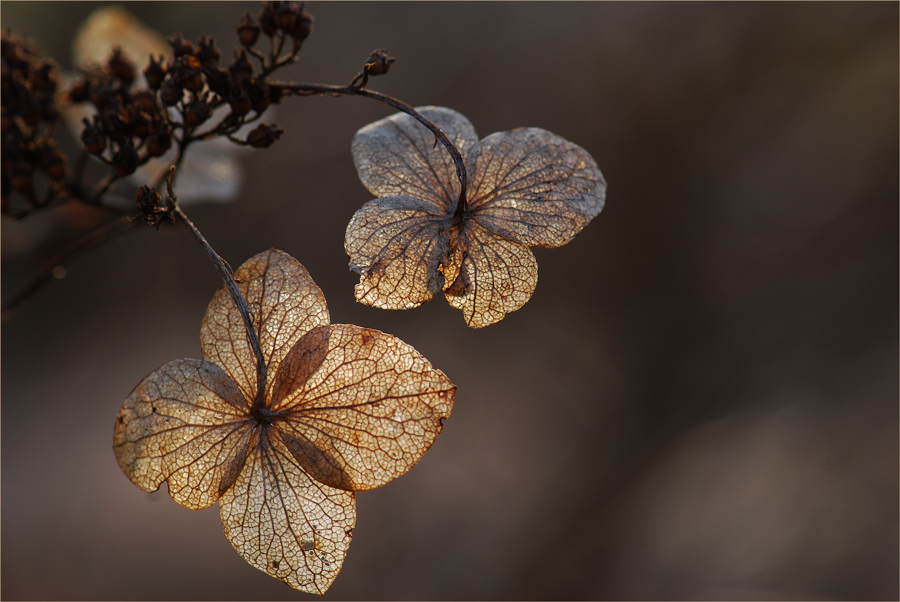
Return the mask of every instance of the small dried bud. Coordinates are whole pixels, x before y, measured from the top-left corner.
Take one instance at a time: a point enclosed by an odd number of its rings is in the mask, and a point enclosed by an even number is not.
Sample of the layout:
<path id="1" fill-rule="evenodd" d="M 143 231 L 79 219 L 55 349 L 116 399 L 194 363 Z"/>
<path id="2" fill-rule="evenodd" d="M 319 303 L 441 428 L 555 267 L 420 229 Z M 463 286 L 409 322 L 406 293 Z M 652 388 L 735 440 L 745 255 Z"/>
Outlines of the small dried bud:
<path id="1" fill-rule="evenodd" d="M 159 108 L 157 104 L 156 95 L 151 92 L 144 90 L 132 93 L 131 102 L 140 111 L 150 116 L 156 116 L 159 112 Z"/>
<path id="2" fill-rule="evenodd" d="M 174 106 L 182 99 L 183 95 L 182 87 L 174 80 L 170 78 L 163 83 L 160 89 L 159 96 L 161 102 L 166 106 Z"/>
<path id="3" fill-rule="evenodd" d="M 152 122 L 148 115 L 134 107 L 133 107 L 128 116 L 128 122 L 131 128 L 133 135 L 142 139 L 150 135 Z"/>
<path id="4" fill-rule="evenodd" d="M 183 56 L 175 60 L 175 65 L 173 71 L 173 77 L 180 83 L 182 87 L 192 92 L 198 92 L 202 89 L 204 81 L 200 62 L 195 56 Z"/>
<path id="5" fill-rule="evenodd" d="M 143 72 L 149 88 L 153 90 L 158 90 L 162 84 L 166 74 L 166 68 L 163 62 L 164 58 L 161 56 L 156 60 L 151 54 L 149 63 Z"/>
<path id="6" fill-rule="evenodd" d="M 90 82 L 86 79 L 80 79 L 74 83 L 72 87 L 69 89 L 68 94 L 69 100 L 73 103 L 80 103 L 89 99 L 90 95 Z"/>
<path id="7" fill-rule="evenodd" d="M 101 125 L 99 116 L 95 116 L 93 125 L 86 119 L 82 120 L 86 126 L 81 135 L 81 140 L 87 152 L 95 155 L 99 155 L 106 149 L 107 141 L 104 131 Z"/>
<path id="8" fill-rule="evenodd" d="M 53 93 L 56 89 L 57 85 L 56 78 L 56 64 L 50 59 L 43 59 L 34 71 L 31 80 L 32 86 L 34 90 L 41 92 Z"/>
<path id="9" fill-rule="evenodd" d="M 388 73 L 390 66 L 394 63 L 396 59 L 388 55 L 384 49 L 377 49 L 371 53 L 366 62 L 365 67 L 369 75 L 376 76 Z"/>
<path id="10" fill-rule="evenodd" d="M 239 81 L 244 82 L 249 81 L 253 73 L 253 66 L 248 59 L 244 50 L 241 50 L 232 64 L 229 68 L 229 72 L 236 77 Z"/>
<path id="11" fill-rule="evenodd" d="M 229 99 L 229 103 L 232 113 L 237 116 L 242 116 L 247 114 L 253 107 L 251 100 L 246 91 L 242 87 L 233 97 Z"/>
<path id="12" fill-rule="evenodd" d="M 206 96 L 203 98 L 194 100 L 187 106 L 185 114 L 185 123 L 190 127 L 196 127 L 202 124 L 210 117 L 211 113 L 207 101 Z"/>
<path id="13" fill-rule="evenodd" d="M 298 43 L 303 41 L 312 33 L 314 20 L 313 16 L 308 12 L 303 9 L 302 3 L 299 10 L 299 13 L 293 26 L 289 33 Z"/>
<path id="14" fill-rule="evenodd" d="M 258 148 L 266 148 L 279 139 L 284 130 L 275 125 L 271 125 L 263 123 L 250 132 L 247 138 L 248 145 Z"/>
<path id="15" fill-rule="evenodd" d="M 163 155 L 171 146 L 171 137 L 167 130 L 162 128 L 157 131 L 148 137 L 146 144 L 147 152 L 152 156 L 157 157 Z"/>
<path id="16" fill-rule="evenodd" d="M 274 9 L 274 19 L 276 27 L 283 32 L 290 32 L 296 21 L 299 12 L 296 6 L 291 2 L 275 2 L 276 6 Z"/>
<path id="17" fill-rule="evenodd" d="M 127 86 L 130 86 L 134 80 L 136 75 L 136 66 L 124 56 L 120 47 L 115 47 L 108 63 L 109 70 Z"/>
<path id="18" fill-rule="evenodd" d="M 112 160 L 112 164 L 118 176 L 123 177 L 133 174 L 138 165 L 139 159 L 136 151 L 130 142 L 125 142 L 114 155 Z"/>
<path id="19" fill-rule="evenodd" d="M 171 36 L 168 40 L 173 49 L 176 59 L 185 56 L 189 56 L 194 54 L 194 49 L 192 43 L 184 40 L 182 35 L 179 33 Z"/>
<path id="20" fill-rule="evenodd" d="M 154 189 L 145 185 L 136 191 L 135 200 L 139 216 L 147 225 L 158 228 L 160 223 L 166 219 L 174 224 L 174 217 L 172 213 L 174 205 L 169 199 L 164 205 L 159 194 Z"/>
<path id="21" fill-rule="evenodd" d="M 223 98 L 227 98 L 232 95 L 232 91 L 236 86 L 230 73 L 221 69 L 214 69 L 205 72 L 207 84 L 210 90 Z"/>
<path id="22" fill-rule="evenodd" d="M 120 141 L 131 137 L 132 133 L 132 129 L 129 120 L 129 115 L 117 106 L 106 110 L 102 113 L 102 117 L 105 131 L 114 141 Z"/>
<path id="23" fill-rule="evenodd" d="M 260 80 L 255 80 L 249 89 L 249 95 L 253 110 L 257 113 L 261 113 L 265 111 L 270 104 L 270 100 L 268 86 Z"/>
<path id="24" fill-rule="evenodd" d="M 259 38 L 260 28 L 249 12 L 246 12 L 239 23 L 236 28 L 239 38 L 241 44 L 248 48 L 253 47 Z"/>
<path id="25" fill-rule="evenodd" d="M 144 185 L 136 191 L 135 199 L 137 208 L 142 213 L 157 208 L 161 203 L 161 197 L 156 191 L 156 190 L 146 185 Z"/>
<path id="26" fill-rule="evenodd" d="M 201 35 L 198 41 L 198 46 L 195 52 L 195 56 L 202 66 L 209 68 L 214 68 L 218 66 L 220 56 L 220 52 L 216 46 L 214 38 Z"/>
<path id="27" fill-rule="evenodd" d="M 265 2 L 263 8 L 259 14 L 258 19 L 261 30 L 268 36 L 274 35 L 277 30 L 274 17 L 274 7 L 272 2 Z"/>
<path id="28" fill-rule="evenodd" d="M 105 110 L 117 96 L 117 91 L 110 78 L 104 77 L 94 80 L 90 88 L 90 100 L 98 110 Z"/>

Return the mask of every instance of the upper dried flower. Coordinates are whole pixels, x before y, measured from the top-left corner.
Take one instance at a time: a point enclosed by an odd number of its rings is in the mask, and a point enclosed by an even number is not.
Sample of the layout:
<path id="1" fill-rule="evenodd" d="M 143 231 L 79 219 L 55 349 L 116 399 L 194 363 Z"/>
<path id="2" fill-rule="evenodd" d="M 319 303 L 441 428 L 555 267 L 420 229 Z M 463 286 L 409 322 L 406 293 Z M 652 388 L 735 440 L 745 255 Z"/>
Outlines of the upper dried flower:
<path id="1" fill-rule="evenodd" d="M 355 492 L 378 487 L 410 470 L 433 443 L 452 409 L 455 386 L 412 347 L 385 333 L 355 326 L 331 324 L 324 296 L 300 262 L 275 249 L 253 256 L 233 276 L 251 311 L 268 374 L 261 404 L 255 404 L 260 376 L 241 316 L 230 294 L 223 288 L 214 295 L 201 326 L 202 360 L 184 359 L 168 363 L 146 377 L 127 398 L 115 423 L 114 448 L 121 469 L 141 489 L 154 492 L 164 480 L 174 501 L 190 509 L 206 508 L 218 501 L 226 536 L 248 563 L 299 590 L 322 595 L 339 572 L 355 526 Z"/>
<path id="2" fill-rule="evenodd" d="M 460 186 L 454 162 L 429 129 L 407 114 L 397 114 L 361 128 L 353 140 L 352 153 L 361 182 L 377 198 L 365 204 L 352 218 L 346 230 L 345 243 L 351 270 L 360 274 L 360 282 L 355 288 L 357 301 L 390 310 L 417 307 L 442 290 L 450 305 L 463 311 L 467 325 L 478 328 L 495 323 L 528 301 L 537 283 L 537 264 L 529 246 L 554 247 L 568 243 L 604 207 L 606 183 L 595 161 L 585 149 L 541 128 L 524 128 L 493 134 L 479 141 L 472 125 L 463 115 L 443 107 L 424 107 L 416 110 L 439 127 L 464 157 L 469 182 L 467 211 L 458 211 Z"/>

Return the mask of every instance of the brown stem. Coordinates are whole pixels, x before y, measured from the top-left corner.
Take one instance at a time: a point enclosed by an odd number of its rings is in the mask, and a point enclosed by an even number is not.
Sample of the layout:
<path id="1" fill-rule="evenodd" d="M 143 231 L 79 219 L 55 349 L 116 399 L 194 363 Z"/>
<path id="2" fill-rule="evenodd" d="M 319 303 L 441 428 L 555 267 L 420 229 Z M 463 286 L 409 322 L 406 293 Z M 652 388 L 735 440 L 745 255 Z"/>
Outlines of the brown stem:
<path id="1" fill-rule="evenodd" d="M 264 399 L 267 377 L 266 365 L 257 334 L 253 324 L 253 319 L 245 300 L 237 286 L 233 277 L 233 271 L 224 259 L 216 253 L 192 222 L 176 204 L 173 211 L 176 217 L 189 228 L 197 240 L 201 244 L 222 278 L 242 317 L 249 342 L 257 361 L 257 367 L 258 379 L 256 395 L 252 403 L 250 412 L 253 417 L 259 419 L 265 416 Z M 170 198 L 174 199 L 170 190 Z"/>
<path id="2" fill-rule="evenodd" d="M 91 250 L 124 234 L 133 231 L 140 222 L 131 220 L 129 216 L 123 216 L 107 221 L 89 232 L 49 262 L 24 286 L 2 303 L 2 315 L 4 320 L 8 319 L 17 307 L 51 280 L 60 278 L 64 276 L 66 267 Z"/>
<path id="3" fill-rule="evenodd" d="M 460 183 L 460 191 L 455 214 L 464 217 L 468 215 L 468 206 L 466 197 L 467 185 L 467 174 L 464 161 L 459 151 L 456 147 L 436 124 L 430 121 L 409 105 L 399 100 L 376 91 L 352 85 L 348 86 L 340 86 L 323 84 L 307 83 L 279 82 L 268 80 L 267 83 L 284 91 L 302 95 L 307 94 L 357 95 L 373 99 L 393 107 L 413 117 L 434 133 L 437 139 L 443 144 L 450 154 L 456 167 L 457 176 Z"/>

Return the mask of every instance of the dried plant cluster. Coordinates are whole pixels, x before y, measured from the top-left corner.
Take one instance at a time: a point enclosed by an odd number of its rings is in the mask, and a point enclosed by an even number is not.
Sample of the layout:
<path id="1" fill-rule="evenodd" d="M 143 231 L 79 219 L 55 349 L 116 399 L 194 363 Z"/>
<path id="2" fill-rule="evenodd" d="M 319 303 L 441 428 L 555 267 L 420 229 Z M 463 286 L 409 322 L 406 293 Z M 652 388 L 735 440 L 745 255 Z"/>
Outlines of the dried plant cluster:
<path id="1" fill-rule="evenodd" d="M 266 149 L 284 133 L 277 125 L 261 122 L 269 107 L 294 96 L 331 94 L 369 97 L 401 111 L 361 129 L 352 142 L 353 158 L 362 183 L 376 197 L 355 213 L 345 232 L 345 249 L 360 280 L 355 290 L 357 301 L 385 309 L 415 308 L 442 290 L 450 306 L 462 310 L 467 326 L 478 328 L 495 323 L 526 304 L 537 284 L 537 265 L 530 248 L 565 245 L 603 209 L 607 183 L 588 151 L 541 128 L 520 128 L 479 139 L 467 118 L 445 107 L 414 107 L 365 87 L 370 77 L 387 74 L 395 59 L 378 48 L 347 86 L 273 80 L 272 73 L 296 60 L 314 20 L 301 3 L 266 2 L 256 17 L 246 13 L 235 26 L 239 45 L 229 66 L 224 68 L 214 39 L 204 36 L 192 43 L 176 33 L 165 43 L 118 8 L 97 12 L 83 28 L 78 43 L 82 71 L 61 91 L 54 61 L 41 58 L 27 42 L 4 31 L 2 43 L 2 214 L 18 219 L 69 200 L 102 206 L 120 214 L 52 263 L 59 266 L 142 223 L 152 226 L 181 223 L 197 238 L 225 282 L 208 307 L 201 328 L 201 359 L 174 360 L 149 374 L 126 399 L 114 426 L 114 450 L 122 471 L 141 489 L 154 492 L 165 480 L 172 499 L 193 510 L 219 503 L 225 534 L 238 552 L 252 565 L 302 591 L 323 594 L 339 572 L 355 526 L 355 492 L 381 486 L 412 468 L 436 439 L 453 406 L 456 387 L 413 348 L 388 334 L 356 326 L 331 324 L 324 296 L 300 262 L 275 249 L 253 256 L 234 273 L 182 211 L 177 193 L 191 176 L 191 157 L 215 141 Z M 72 168 L 52 136 L 61 115 L 77 128 L 83 150 Z M 6 314 L 49 279 L 42 272 L 24 291 L 3 302 Z M 150 52 L 148 62 L 138 66 L 126 51 L 129 41 Z M 136 200 L 126 209 L 118 208 L 111 197 L 124 187 Z M 256 48 L 262 37 L 268 38 L 268 53 Z"/>

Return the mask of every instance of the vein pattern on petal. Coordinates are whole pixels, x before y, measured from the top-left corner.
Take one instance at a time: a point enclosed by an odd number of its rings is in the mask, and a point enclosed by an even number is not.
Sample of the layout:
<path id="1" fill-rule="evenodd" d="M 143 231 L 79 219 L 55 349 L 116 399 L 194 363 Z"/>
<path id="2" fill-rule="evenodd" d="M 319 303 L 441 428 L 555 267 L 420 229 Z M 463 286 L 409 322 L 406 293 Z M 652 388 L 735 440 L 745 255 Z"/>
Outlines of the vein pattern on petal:
<path id="1" fill-rule="evenodd" d="M 327 486 L 312 479 L 296 462 L 274 429 L 263 429 L 251 447 L 245 466 L 233 487 L 223 495 L 220 504 L 220 513 L 226 536 L 241 556 L 253 566 L 299 590 L 320 595 L 324 594 L 339 572 L 351 539 L 356 516 L 354 494 Z"/>
<path id="2" fill-rule="evenodd" d="M 215 364 L 199 360 L 178 360 L 166 364 L 149 375 L 139 384 L 124 403 L 117 419 L 114 434 L 114 448 L 120 467 L 137 486 L 146 491 L 155 491 L 163 481 L 168 481 L 169 493 L 179 504 L 192 509 L 206 508 L 216 502 L 223 491 L 233 482 L 246 454 L 251 428 L 243 396 L 233 381 Z"/>

